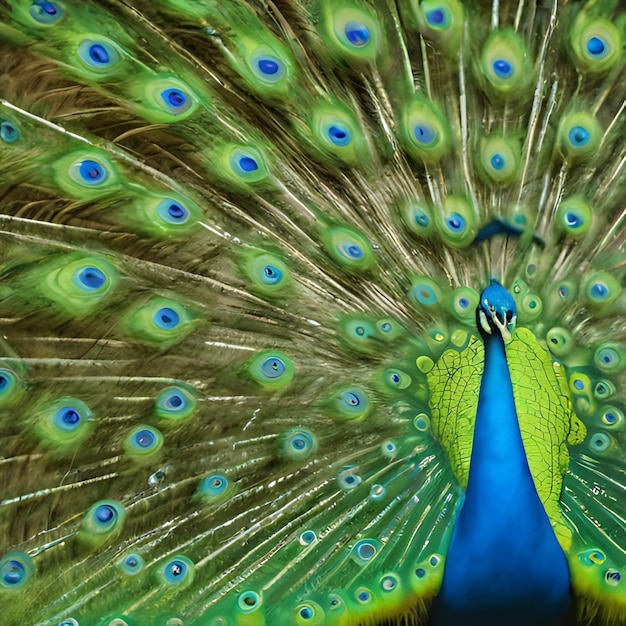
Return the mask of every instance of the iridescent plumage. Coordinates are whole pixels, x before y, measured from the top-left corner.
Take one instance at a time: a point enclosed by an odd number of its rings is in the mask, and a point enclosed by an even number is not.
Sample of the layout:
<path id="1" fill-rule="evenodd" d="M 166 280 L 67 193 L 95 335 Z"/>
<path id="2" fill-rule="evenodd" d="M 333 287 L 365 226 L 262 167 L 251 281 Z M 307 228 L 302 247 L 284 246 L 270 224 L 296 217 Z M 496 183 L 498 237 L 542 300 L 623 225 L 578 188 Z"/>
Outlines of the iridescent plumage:
<path id="1" fill-rule="evenodd" d="M 6 624 L 283 626 L 438 623 L 551 623 L 569 610 L 579 624 L 626 623 L 626 471 L 623 448 L 626 339 L 624 168 L 624 48 L 626 17 L 615 0 L 545 4 L 443 0 L 256 0 L 6 1 L 0 4 L 0 242 L 0 611 Z"/>

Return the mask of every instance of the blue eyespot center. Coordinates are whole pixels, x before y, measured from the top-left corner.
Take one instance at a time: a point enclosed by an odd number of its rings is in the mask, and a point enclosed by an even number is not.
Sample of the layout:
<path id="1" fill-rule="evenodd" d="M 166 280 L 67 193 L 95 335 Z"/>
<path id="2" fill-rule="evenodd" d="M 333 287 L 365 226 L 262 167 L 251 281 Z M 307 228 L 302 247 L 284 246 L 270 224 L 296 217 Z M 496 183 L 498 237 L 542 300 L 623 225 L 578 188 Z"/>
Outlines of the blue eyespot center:
<path id="1" fill-rule="evenodd" d="M 349 42 L 356 47 L 363 47 L 370 41 L 370 32 L 366 25 L 357 21 L 350 21 L 346 23 L 344 31 Z"/>
<path id="2" fill-rule="evenodd" d="M 457 213 L 452 213 L 446 218 L 446 222 L 451 231 L 460 232 L 464 230 L 466 225 L 465 221 L 463 217 Z"/>
<path id="3" fill-rule="evenodd" d="M 358 595 L 358 600 L 362 602 L 368 602 L 370 599 L 370 595 L 369 593 L 365 591 L 361 591 Z"/>
<path id="4" fill-rule="evenodd" d="M 217 474 L 206 477 L 201 483 L 199 490 L 209 497 L 217 496 L 224 492 L 228 484 L 227 478 Z"/>
<path id="5" fill-rule="evenodd" d="M 286 366 L 282 360 L 276 357 L 271 357 L 266 359 L 261 366 L 261 371 L 267 378 L 274 379 L 278 378 L 284 374 L 286 370 Z"/>
<path id="6" fill-rule="evenodd" d="M 301 450 L 305 448 L 307 444 L 306 440 L 302 437 L 294 437 L 292 440 L 292 446 L 297 450 Z"/>
<path id="7" fill-rule="evenodd" d="M 183 562 L 179 560 L 174 560 L 170 563 L 169 563 L 165 569 L 165 577 L 168 582 L 180 582 L 182 577 L 186 574 L 187 570 L 187 565 Z"/>
<path id="8" fill-rule="evenodd" d="M 177 395 L 173 395 L 169 398 L 168 402 L 172 407 L 177 408 L 181 407 L 183 403 L 183 399 L 181 396 Z"/>
<path id="9" fill-rule="evenodd" d="M 427 13 L 426 16 L 427 21 L 432 25 L 439 26 L 443 24 L 445 17 L 443 10 L 439 9 L 435 9 Z"/>
<path id="10" fill-rule="evenodd" d="M 9 381 L 7 377 L 3 375 L 0 375 L 0 393 L 5 391 L 9 384 Z"/>
<path id="11" fill-rule="evenodd" d="M 163 307 L 157 311 L 154 317 L 154 321 L 156 325 L 160 328 L 164 330 L 170 330 L 175 328 L 179 323 L 179 315 L 172 309 L 168 307 Z"/>
<path id="12" fill-rule="evenodd" d="M 0 139 L 6 143 L 14 143 L 19 137 L 19 133 L 16 127 L 12 123 L 7 121 L 3 121 L 0 125 Z"/>
<path id="13" fill-rule="evenodd" d="M 303 607 L 300 611 L 300 616 L 304 619 L 311 619 L 313 616 L 313 611 L 308 607 Z"/>
<path id="14" fill-rule="evenodd" d="M 82 161 L 79 167 L 79 174 L 84 181 L 91 184 L 103 182 L 107 178 L 107 173 L 104 167 L 96 161 L 87 158 L 86 160 Z"/>
<path id="15" fill-rule="evenodd" d="M 459 306 L 463 307 L 461 308 L 466 308 L 469 306 L 469 302 L 468 299 L 464 298 L 460 298 L 458 302 Z"/>
<path id="16" fill-rule="evenodd" d="M 354 393 L 350 392 L 348 392 L 342 395 L 345 403 L 350 406 L 357 406 L 360 404 L 360 400 L 358 396 Z"/>
<path id="17" fill-rule="evenodd" d="M 95 291 L 101 288 L 105 285 L 107 278 L 103 271 L 96 267 L 90 266 L 81 269 L 76 273 L 76 277 L 81 287 L 85 288 L 86 290 Z"/>
<path id="18" fill-rule="evenodd" d="M 588 40 L 587 45 L 587 49 L 590 54 L 596 57 L 602 58 L 606 53 L 606 46 L 602 39 L 596 36 L 593 36 Z"/>
<path id="19" fill-rule="evenodd" d="M 109 505 L 101 505 L 96 508 L 94 514 L 97 521 L 103 524 L 107 524 L 113 520 L 116 516 L 115 510 Z"/>
<path id="20" fill-rule="evenodd" d="M 157 213 L 162 219 L 171 224 L 180 224 L 185 223 L 189 216 L 189 212 L 180 202 L 169 199 L 164 199 L 157 205 Z"/>
<path id="21" fill-rule="evenodd" d="M 180 219 L 181 217 L 185 216 L 186 212 L 185 209 L 178 205 L 174 203 L 168 207 L 168 212 L 170 216 L 176 219 Z"/>
<path id="22" fill-rule="evenodd" d="M 575 389 L 579 390 L 583 390 L 584 388 L 584 382 L 581 380 L 576 380 L 575 379 L 574 384 Z"/>
<path id="23" fill-rule="evenodd" d="M 351 141 L 351 135 L 348 129 L 341 127 L 337 125 L 332 125 L 328 130 L 328 134 L 329 138 L 334 145 L 340 146 L 344 146 L 348 145 Z"/>
<path id="24" fill-rule="evenodd" d="M 186 112 L 191 106 L 191 100 L 180 88 L 169 88 L 162 91 L 160 95 L 164 103 L 170 112 L 174 114 L 180 114 Z"/>
<path id="25" fill-rule="evenodd" d="M 420 144 L 427 145 L 432 144 L 436 137 L 436 133 L 435 129 L 426 125 L 423 124 L 415 126 L 414 131 L 414 135 L 416 139 Z"/>
<path id="26" fill-rule="evenodd" d="M 257 63 L 259 70 L 264 74 L 272 76 L 276 74 L 279 69 L 279 65 L 277 61 L 271 59 L 265 58 L 261 58 Z"/>
<path id="27" fill-rule="evenodd" d="M 595 283 L 591 288 L 591 295 L 595 298 L 604 299 L 608 294 L 608 289 L 604 284 L 600 283 Z"/>
<path id="28" fill-rule="evenodd" d="M 48 1 L 42 1 L 34 3 L 37 5 L 46 13 L 50 15 L 55 15 L 57 12 L 57 10 L 53 3 L 52 3 Z"/>
<path id="29" fill-rule="evenodd" d="M 301 536 L 301 541 L 306 544 L 310 544 L 314 541 L 316 537 L 314 532 L 310 530 L 303 532 Z"/>
<path id="30" fill-rule="evenodd" d="M 504 166 L 505 164 L 505 160 L 503 156 L 499 153 L 496 153 L 491 157 L 490 162 L 493 168 L 497 170 L 501 170 Z"/>
<path id="31" fill-rule="evenodd" d="M 258 165 L 256 161 L 252 157 L 248 156 L 244 156 L 239 159 L 239 165 L 241 169 L 245 172 L 252 172 L 258 170 Z"/>
<path id="32" fill-rule="evenodd" d="M 133 442 L 139 447 L 145 449 L 150 448 L 154 443 L 156 439 L 154 434 L 149 430 L 145 429 L 141 429 L 134 434 L 133 438 Z"/>
<path id="33" fill-rule="evenodd" d="M 77 424 L 80 420 L 80 416 L 78 412 L 72 408 L 68 407 L 59 410 L 60 415 L 60 419 L 65 423 L 69 425 Z"/>
<path id="34" fill-rule="evenodd" d="M 565 217 L 566 221 L 569 226 L 576 226 L 581 225 L 582 221 L 576 214 L 569 212 L 565 214 Z"/>
<path id="35" fill-rule="evenodd" d="M 167 94 L 167 98 L 169 102 L 172 106 L 178 107 L 182 105 L 186 102 L 186 96 L 182 92 L 178 90 L 172 89 Z"/>
<path id="36" fill-rule="evenodd" d="M 351 243 L 353 244 L 341 244 L 341 251 L 348 257 L 354 259 L 359 259 L 363 257 L 363 251 L 357 244 Z"/>
<path id="37" fill-rule="evenodd" d="M 8 585 L 12 586 L 17 584 L 21 582 L 24 577 L 25 573 L 25 569 L 23 564 L 16 560 L 10 560 L 7 565 L 3 569 L 3 581 Z"/>
<path id="38" fill-rule="evenodd" d="M 99 64 L 105 64 L 109 63 L 110 59 L 109 54 L 104 46 L 100 44 L 92 44 L 89 48 L 89 55 L 92 61 Z"/>
<path id="39" fill-rule="evenodd" d="M 590 139 L 590 135 L 588 131 L 584 128 L 580 126 L 575 126 L 568 132 L 568 137 L 572 145 L 578 147 L 586 145 Z"/>
<path id="40" fill-rule="evenodd" d="M 511 64 L 504 60 L 500 59 L 493 62 L 493 69 L 496 75 L 500 78 L 509 78 L 513 72 L 513 68 Z"/>
<path id="41" fill-rule="evenodd" d="M 29 11 L 32 18 L 41 24 L 51 24 L 59 20 L 63 15 L 63 10 L 52 2 L 43 0 L 38 0 L 32 4 Z"/>
<path id="42" fill-rule="evenodd" d="M 414 217 L 416 223 L 421 226 L 424 227 L 428 226 L 429 222 L 429 218 L 428 217 L 424 212 L 420 211 L 419 212 L 415 212 Z"/>

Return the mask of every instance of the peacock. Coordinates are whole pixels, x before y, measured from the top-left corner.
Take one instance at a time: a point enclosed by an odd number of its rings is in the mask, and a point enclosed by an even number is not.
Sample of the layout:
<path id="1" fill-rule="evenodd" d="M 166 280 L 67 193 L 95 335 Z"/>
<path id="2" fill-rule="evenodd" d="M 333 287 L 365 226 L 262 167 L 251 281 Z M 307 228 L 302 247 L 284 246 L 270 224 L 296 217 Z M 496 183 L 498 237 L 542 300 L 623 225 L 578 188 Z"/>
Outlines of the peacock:
<path id="1" fill-rule="evenodd" d="M 626 624 L 626 228 L 625 9 L 618 0 L 30 0 L 0 1 L 0 621 L 7 626 L 347 626 Z"/>

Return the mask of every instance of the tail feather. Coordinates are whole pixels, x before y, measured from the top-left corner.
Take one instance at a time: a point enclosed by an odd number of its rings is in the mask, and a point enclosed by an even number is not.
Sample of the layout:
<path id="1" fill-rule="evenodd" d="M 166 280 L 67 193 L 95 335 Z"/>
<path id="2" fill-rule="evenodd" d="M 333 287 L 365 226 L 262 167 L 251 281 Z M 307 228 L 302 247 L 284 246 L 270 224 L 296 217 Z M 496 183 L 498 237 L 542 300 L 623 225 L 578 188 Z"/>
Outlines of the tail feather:
<path id="1" fill-rule="evenodd" d="M 0 161 L 2 259 L 0 263 L 0 383 L 1 499 L 0 598 L 8 623 L 67 624 L 333 624 L 422 623 L 441 584 L 448 545 L 467 479 L 484 352 L 475 327 L 481 290 L 494 279 L 511 288 L 520 328 L 507 349 L 519 420 L 538 492 L 567 557 L 581 622 L 623 623 L 626 605 L 624 559 L 624 278 L 623 11 L 611 0 L 586 4 L 461 3 L 454 0 L 251 2 L 23 2 L 1 2 Z"/>

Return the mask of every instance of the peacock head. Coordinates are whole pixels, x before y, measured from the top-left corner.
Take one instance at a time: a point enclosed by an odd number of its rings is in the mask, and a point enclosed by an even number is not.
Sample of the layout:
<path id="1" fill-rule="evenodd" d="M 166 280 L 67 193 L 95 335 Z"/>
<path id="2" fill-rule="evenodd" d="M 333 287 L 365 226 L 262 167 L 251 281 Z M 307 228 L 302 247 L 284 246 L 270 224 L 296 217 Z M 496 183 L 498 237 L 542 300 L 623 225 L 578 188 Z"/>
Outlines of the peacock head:
<path id="1" fill-rule="evenodd" d="M 498 332 L 502 337 L 504 341 L 510 341 L 512 333 L 515 327 L 516 319 L 516 305 L 514 300 L 510 293 L 501 285 L 496 280 L 492 279 L 491 285 L 483 290 L 477 310 L 477 316 L 479 324 L 479 328 L 487 334 L 492 335 Z"/>

